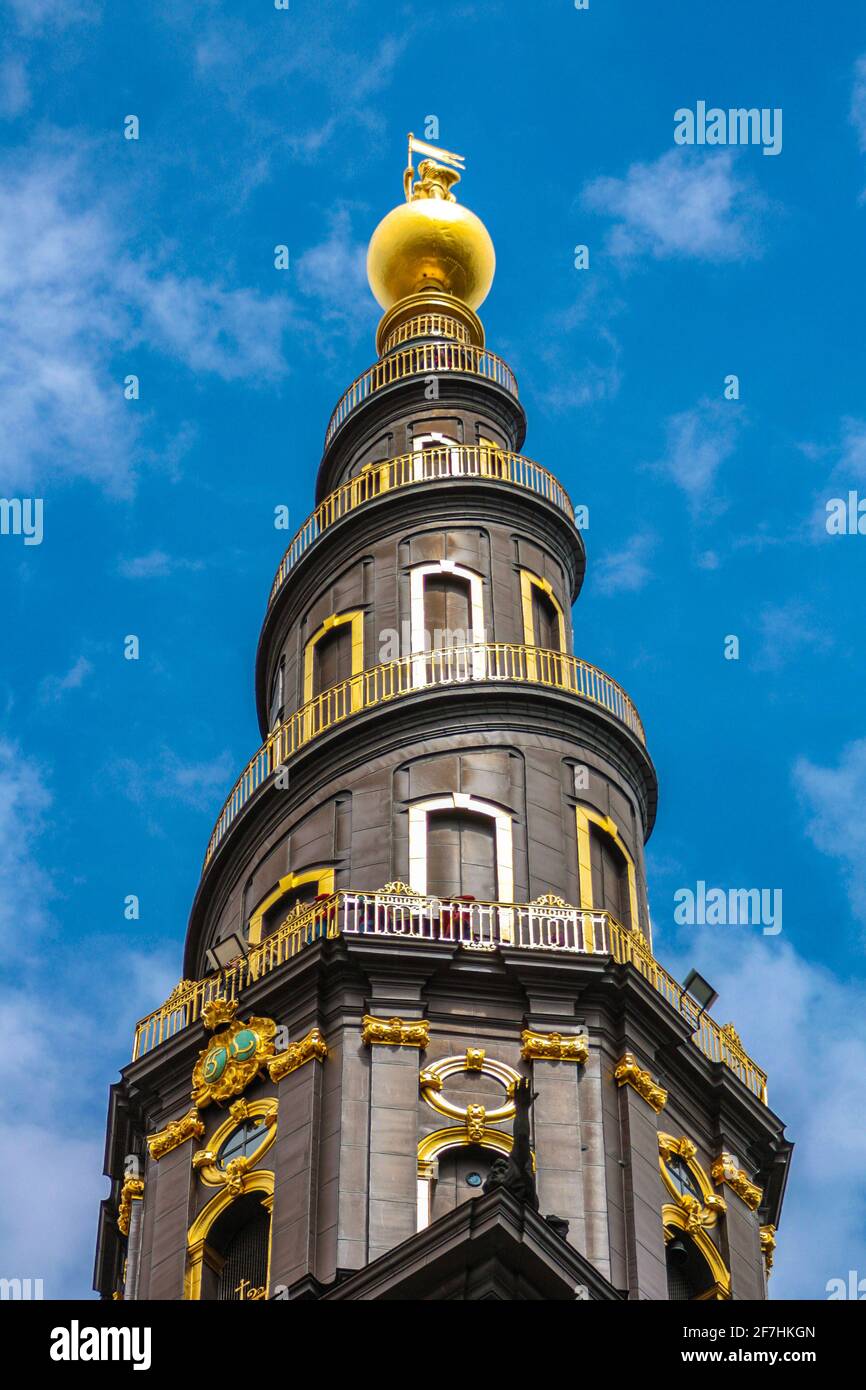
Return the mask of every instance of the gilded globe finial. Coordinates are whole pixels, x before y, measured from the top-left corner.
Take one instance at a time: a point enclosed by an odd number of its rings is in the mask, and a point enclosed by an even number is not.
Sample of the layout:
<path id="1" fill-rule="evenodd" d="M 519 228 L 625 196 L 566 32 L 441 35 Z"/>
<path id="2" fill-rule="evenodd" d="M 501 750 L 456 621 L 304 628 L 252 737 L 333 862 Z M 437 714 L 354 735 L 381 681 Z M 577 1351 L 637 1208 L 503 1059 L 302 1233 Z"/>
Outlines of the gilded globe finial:
<path id="1" fill-rule="evenodd" d="M 405 298 L 426 293 L 452 296 L 473 311 L 482 303 L 490 289 L 495 271 L 495 251 L 485 225 L 470 209 L 458 203 L 452 188 L 459 180 L 464 158 L 426 144 L 409 134 L 409 163 L 404 173 L 405 203 L 388 212 L 374 232 L 368 248 L 367 270 L 370 287 L 383 309 L 388 311 Z M 425 155 L 415 173 L 412 160 L 415 153 Z"/>

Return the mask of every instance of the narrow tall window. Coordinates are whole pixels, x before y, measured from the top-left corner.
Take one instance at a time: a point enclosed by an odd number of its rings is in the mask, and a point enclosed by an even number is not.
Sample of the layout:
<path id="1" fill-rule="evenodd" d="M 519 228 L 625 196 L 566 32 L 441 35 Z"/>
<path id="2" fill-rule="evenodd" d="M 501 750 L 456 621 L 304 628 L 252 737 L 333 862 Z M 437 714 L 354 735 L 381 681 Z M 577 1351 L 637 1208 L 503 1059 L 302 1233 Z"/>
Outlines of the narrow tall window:
<path id="1" fill-rule="evenodd" d="M 313 658 L 313 697 L 344 680 L 350 679 L 352 673 L 352 630 L 349 623 L 335 627 L 319 639 L 315 646 Z"/>
<path id="2" fill-rule="evenodd" d="M 631 911 L 627 860 L 617 844 L 607 832 L 595 823 L 591 823 L 589 828 L 590 840 L 592 884 L 592 901 L 595 908 L 607 910 L 624 926 L 631 927 Z"/>
<path id="3" fill-rule="evenodd" d="M 482 901 L 496 901 L 498 897 L 498 882 L 496 856 L 496 826 L 492 817 L 456 809 L 430 811 L 428 818 L 427 850 L 428 892 L 432 895 L 445 898 L 469 896 Z"/>

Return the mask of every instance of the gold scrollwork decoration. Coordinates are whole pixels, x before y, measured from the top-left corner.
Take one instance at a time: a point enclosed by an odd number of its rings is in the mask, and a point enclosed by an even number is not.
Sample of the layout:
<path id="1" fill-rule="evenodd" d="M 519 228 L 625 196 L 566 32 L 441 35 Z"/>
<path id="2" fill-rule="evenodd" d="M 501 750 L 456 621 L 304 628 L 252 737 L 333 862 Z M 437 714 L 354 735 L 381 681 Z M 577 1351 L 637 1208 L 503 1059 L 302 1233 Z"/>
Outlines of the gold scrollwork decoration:
<path id="1" fill-rule="evenodd" d="M 677 1137 L 660 1131 L 658 1138 L 660 1173 L 666 1187 L 685 1214 L 686 1226 L 690 1234 L 699 1227 L 713 1227 L 718 1215 L 727 1210 L 725 1201 L 714 1192 L 711 1179 L 696 1157 L 697 1152 L 696 1145 L 685 1136 Z M 701 1195 L 699 1200 L 694 1194 L 681 1191 L 668 1167 L 673 1158 L 679 1158 L 688 1169 Z"/>
<path id="2" fill-rule="evenodd" d="M 584 1035 L 565 1035 L 555 1032 L 545 1034 L 526 1029 L 521 1032 L 521 1056 L 526 1060 L 566 1061 L 585 1065 L 589 1056 L 588 1038 Z"/>
<path id="3" fill-rule="evenodd" d="M 776 1245 L 776 1227 L 771 1224 L 760 1226 L 760 1248 L 764 1259 L 766 1271 L 768 1275 L 772 1270 Z"/>
<path id="4" fill-rule="evenodd" d="M 197 1106 L 202 1107 L 213 1101 L 223 1101 L 242 1092 L 265 1068 L 274 1055 L 274 1039 L 277 1026 L 272 1019 L 253 1016 L 246 1022 L 234 1018 L 223 1031 L 214 1034 L 206 1048 L 201 1051 L 193 1069 L 192 1099 Z"/>
<path id="5" fill-rule="evenodd" d="M 313 1028 L 303 1039 L 289 1044 L 283 1052 L 277 1054 L 268 1064 L 268 1071 L 272 1081 L 277 1082 L 311 1060 L 324 1061 L 328 1055 L 328 1046 L 319 1028 Z"/>
<path id="6" fill-rule="evenodd" d="M 279 1106 L 278 1100 L 273 1096 L 250 1103 L 243 1097 L 229 1107 L 228 1116 L 216 1129 L 210 1137 L 207 1148 L 196 1151 L 192 1158 L 192 1166 L 204 1183 L 211 1186 L 227 1185 L 235 1194 L 240 1191 L 240 1184 L 246 1173 L 256 1166 L 274 1142 Z M 258 1147 L 249 1156 L 240 1156 L 221 1167 L 218 1162 L 219 1152 L 238 1126 L 245 1123 L 260 1126 L 267 1131 Z"/>
<path id="7" fill-rule="evenodd" d="M 421 895 L 409 885 L 402 881 L 398 880 L 394 880 L 385 885 L 381 892 L 397 896 L 419 897 Z"/>
<path id="8" fill-rule="evenodd" d="M 483 1049 L 467 1048 L 465 1053 L 442 1058 L 426 1067 L 419 1073 L 419 1082 L 422 1098 L 436 1112 L 464 1124 L 470 1133 L 480 1134 L 489 1126 L 511 1118 L 514 1114 L 513 1087 L 522 1077 L 515 1069 L 497 1059 L 488 1057 Z M 468 1072 L 478 1072 L 493 1079 L 503 1086 L 505 1093 L 505 1103 L 490 1110 L 479 1104 L 457 1105 L 442 1094 L 444 1084 L 450 1076 Z"/>
<path id="9" fill-rule="evenodd" d="M 379 1045 L 406 1046 L 426 1049 L 429 1043 L 429 1022 L 425 1020 L 417 1020 L 405 1021 L 398 1017 L 386 1019 L 366 1014 L 362 1020 L 361 1040 L 366 1046 Z"/>
<path id="10" fill-rule="evenodd" d="M 163 1129 L 146 1137 L 152 1159 L 158 1160 L 189 1139 L 199 1137 L 204 1131 L 205 1126 L 198 1114 L 197 1108 L 193 1107 L 181 1119 L 169 1122 Z"/>
<path id="11" fill-rule="evenodd" d="M 128 1236 L 130 1227 L 132 1206 L 132 1201 L 143 1199 L 144 1189 L 144 1180 L 139 1177 L 128 1177 L 123 1184 L 119 1199 L 117 1221 L 118 1228 L 124 1236 Z"/>
<path id="12" fill-rule="evenodd" d="M 668 1095 L 667 1091 L 655 1083 L 649 1071 L 641 1069 L 633 1053 L 626 1051 L 614 1070 L 614 1078 L 618 1086 L 629 1085 L 647 1102 L 656 1113 L 660 1113 L 667 1101 Z"/>
<path id="13" fill-rule="evenodd" d="M 758 1210 L 763 1194 L 762 1189 L 752 1182 L 744 1170 L 738 1168 L 731 1154 L 723 1151 L 714 1161 L 711 1168 L 711 1176 L 717 1185 L 727 1184 L 731 1189 L 746 1205 L 752 1211 Z"/>

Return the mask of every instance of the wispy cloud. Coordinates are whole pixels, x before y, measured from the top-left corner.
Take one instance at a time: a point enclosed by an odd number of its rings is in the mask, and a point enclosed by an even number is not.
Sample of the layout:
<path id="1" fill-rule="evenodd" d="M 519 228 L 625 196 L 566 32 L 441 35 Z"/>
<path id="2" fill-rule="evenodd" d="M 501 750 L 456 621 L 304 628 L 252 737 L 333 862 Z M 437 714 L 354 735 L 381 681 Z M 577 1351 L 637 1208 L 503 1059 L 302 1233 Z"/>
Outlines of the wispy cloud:
<path id="1" fill-rule="evenodd" d="M 673 415 L 666 421 L 666 450 L 655 466 L 685 492 L 693 506 L 701 504 L 711 492 L 720 467 L 734 452 L 743 417 L 741 408 L 737 403 L 704 398 L 693 408 Z"/>
<path id="2" fill-rule="evenodd" d="M 0 432 L 4 439 L 0 484 L 4 490 L 38 491 L 52 477 L 83 477 L 120 496 L 132 491 L 136 462 L 140 459 L 141 405 L 125 402 L 121 385 L 140 344 L 170 357 L 198 373 L 211 373 L 226 381 L 245 379 L 255 384 L 286 371 L 281 342 L 291 316 L 291 305 L 282 292 L 271 295 L 183 276 L 152 253 L 145 259 L 130 250 L 131 231 L 104 191 L 97 194 L 91 186 L 86 150 L 73 149 L 63 136 L 55 136 L 49 144 L 8 159 L 0 171 L 5 191 L 0 210 Z"/>
<path id="3" fill-rule="evenodd" d="M 758 615 L 758 629 L 754 670 L 777 671 L 806 652 L 814 656 L 829 651 L 834 641 L 810 606 L 796 598 L 779 604 L 769 603 L 763 606 Z"/>
<path id="4" fill-rule="evenodd" d="M 349 206 L 341 205 L 331 212 L 327 235 L 319 244 L 309 248 L 298 257 L 296 268 L 296 280 L 299 292 L 308 298 L 315 300 L 325 321 L 355 333 L 369 324 L 372 314 L 366 276 L 366 241 L 353 235 L 351 212 Z"/>
<path id="5" fill-rule="evenodd" d="M 213 759 L 200 762 L 185 762 L 170 749 L 164 748 L 151 760 L 125 758 L 115 760 L 110 770 L 113 782 L 127 799 L 146 811 L 156 799 L 169 799 L 199 810 L 215 810 L 230 788 L 233 760 L 226 751 Z M 161 833 L 161 828 L 154 821 L 149 827 L 153 833 Z"/>
<path id="6" fill-rule="evenodd" d="M 866 53 L 857 59 L 854 68 L 854 79 L 852 89 L 850 108 L 850 119 L 857 133 L 859 148 L 866 153 Z"/>
<path id="7" fill-rule="evenodd" d="M 40 698 L 43 703 L 50 704 L 59 702 L 66 693 L 70 691 L 80 689 L 93 670 L 92 663 L 82 655 L 75 662 L 69 670 L 62 676 L 50 675 L 45 677 L 40 684 Z"/>
<path id="8" fill-rule="evenodd" d="M 823 853 L 838 861 L 842 868 L 851 911 L 858 921 L 866 923 L 866 818 L 862 812 L 866 802 L 866 738 L 851 742 L 843 748 L 836 766 L 820 766 L 804 756 L 798 758 L 793 771 L 793 781 L 801 801 L 809 816 L 807 832 L 814 845 Z"/>
<path id="9" fill-rule="evenodd" d="M 163 551 L 156 549 L 143 555 L 120 560 L 118 564 L 118 573 L 124 578 L 135 580 L 167 577 L 178 571 L 199 571 L 205 567 L 201 560 L 192 561 L 181 557 L 174 557 Z"/>
<path id="10" fill-rule="evenodd" d="M 595 582 L 600 592 L 607 595 L 625 592 L 636 592 L 644 588 L 652 573 L 649 561 L 657 541 L 652 533 L 644 532 L 635 535 L 622 547 L 601 556 L 594 569 Z"/>
<path id="11" fill-rule="evenodd" d="M 0 944 L 7 959 L 10 953 L 28 949 L 28 944 L 42 932 L 48 920 L 48 904 L 52 896 L 52 887 L 48 876 L 33 857 L 32 846 L 42 832 L 52 799 L 46 788 L 46 770 L 37 762 L 24 758 L 17 744 L 2 740 L 0 744 Z"/>
<path id="12" fill-rule="evenodd" d="M 713 262 L 744 260 L 761 254 L 758 214 L 763 206 L 759 193 L 736 171 L 734 154 L 730 151 L 699 153 L 688 150 L 671 150 L 652 163 L 634 163 L 623 178 L 601 177 L 589 183 L 582 192 L 585 207 L 616 219 L 606 242 L 611 256 L 625 260 L 648 254 L 658 259 L 691 258 Z"/>
<path id="13" fill-rule="evenodd" d="M 721 997 L 713 1012 L 719 1020 L 733 1019 L 749 1053 L 767 1070 L 770 1106 L 783 1119 L 796 1148 L 778 1236 L 776 1266 L 770 1280 L 770 1297 L 825 1299 L 827 1280 L 847 1276 L 849 1268 L 866 1269 L 863 1233 L 866 1214 L 866 1131 L 862 1119 L 866 1103 L 866 988 L 860 979 L 840 979 L 829 970 L 806 959 L 781 938 L 741 939 L 717 935 L 691 943 L 675 968 L 680 971 L 695 966 L 710 978 Z M 833 1202 L 826 1203 L 828 1136 L 832 1136 Z M 808 1039 L 808 1057 L 804 1060 L 804 1039 Z M 804 1085 L 804 1066 L 808 1072 L 808 1085 Z"/>

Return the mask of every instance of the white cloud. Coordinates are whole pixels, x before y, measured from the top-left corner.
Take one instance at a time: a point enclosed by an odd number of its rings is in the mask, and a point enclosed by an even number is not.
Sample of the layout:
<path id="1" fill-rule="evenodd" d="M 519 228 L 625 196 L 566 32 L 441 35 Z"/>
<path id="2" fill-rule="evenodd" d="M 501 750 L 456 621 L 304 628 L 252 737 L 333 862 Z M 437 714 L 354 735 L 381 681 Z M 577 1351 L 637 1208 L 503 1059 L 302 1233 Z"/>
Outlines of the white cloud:
<path id="1" fill-rule="evenodd" d="M 283 292 L 268 296 L 243 288 L 234 289 L 178 274 L 151 258 L 135 258 L 128 244 L 135 230 L 106 199 L 92 192 L 85 151 L 65 147 L 58 135 L 51 149 L 28 150 L 26 159 L 11 157 L 0 171 L 5 193 L 0 208 L 0 434 L 4 439 L 0 486 L 5 492 L 39 493 L 49 479 L 83 477 L 120 496 L 131 493 L 140 447 L 141 406 L 124 401 L 121 384 L 140 344 L 172 356 L 194 372 L 214 374 L 225 380 L 271 378 L 285 371 L 281 340 L 292 310 Z"/>
<path id="2" fill-rule="evenodd" d="M 609 595 L 624 592 L 637 592 L 645 586 L 652 574 L 649 560 L 655 546 L 655 537 L 647 532 L 635 535 L 623 546 L 602 556 L 595 566 L 594 574 L 595 582 L 601 593 Z"/>
<path id="3" fill-rule="evenodd" d="M 222 798 L 230 789 L 234 762 L 227 752 L 204 762 L 184 762 L 170 749 L 164 748 L 152 762 L 129 758 L 115 760 L 110 770 L 116 784 L 129 801 L 147 811 L 156 798 L 167 798 L 199 810 L 218 810 Z M 161 833 L 158 823 L 154 821 L 148 827 L 155 833 Z"/>
<path id="4" fill-rule="evenodd" d="M 617 219 L 608 236 L 608 248 L 613 257 L 625 259 L 648 254 L 658 259 L 693 258 L 714 262 L 746 259 L 760 254 L 757 214 L 762 202 L 756 192 L 735 171 L 734 155 L 729 151 L 700 154 L 683 150 L 669 151 L 651 164 L 636 163 L 629 168 L 624 178 L 600 177 L 584 187 L 583 200 L 588 208 Z"/>
<path id="5" fill-rule="evenodd" d="M 834 643 L 808 604 L 792 599 L 780 604 L 767 603 L 763 606 L 758 615 L 757 653 L 753 665 L 756 670 L 778 671 L 790 661 L 804 652 L 815 656 L 830 649 Z"/>
<path id="6" fill-rule="evenodd" d="M 666 423 L 666 452 L 657 465 L 685 492 L 694 506 L 701 503 L 711 491 L 719 469 L 734 451 L 742 418 L 740 407 L 735 403 L 704 398 L 692 409 L 670 416 Z"/>
<path id="7" fill-rule="evenodd" d="M 118 572 L 122 577 L 133 580 L 166 577 L 179 570 L 188 571 L 200 571 L 203 567 L 203 561 L 193 561 L 171 556 L 165 552 L 157 549 L 143 555 L 119 561 Z"/>
<path id="8" fill-rule="evenodd" d="M 866 1252 L 863 1235 L 866 1206 L 866 991 L 863 981 L 838 979 L 831 971 L 805 959 L 783 938 L 748 938 L 716 934 L 717 929 L 702 928 L 676 966 L 680 973 L 694 965 L 711 980 L 721 996 L 713 1011 L 719 1021 L 733 1020 L 750 1055 L 767 1070 L 770 1106 L 782 1118 L 795 1147 L 779 1232 L 776 1266 L 769 1282 L 772 1298 L 826 1298 L 826 1282 L 855 1268 L 866 1275 Z M 829 1181 L 833 1199 L 827 1201 Z"/>
<path id="9" fill-rule="evenodd" d="M 857 132 L 859 148 L 866 153 L 866 53 L 857 59 L 854 70 L 854 81 L 852 91 L 850 110 L 850 119 Z"/>
<path id="10" fill-rule="evenodd" d="M 802 803 L 810 816 L 807 831 L 810 839 L 821 852 L 839 861 L 843 869 L 848 898 L 852 913 L 861 922 L 866 923 L 866 788 L 866 738 L 850 742 L 843 748 L 837 766 L 821 766 L 804 757 L 798 759 L 794 768 L 793 779 Z"/>
<path id="11" fill-rule="evenodd" d="M 91 673 L 93 669 L 91 662 L 81 655 L 63 676 L 46 676 L 40 684 L 40 698 L 45 703 L 57 703 L 66 692 L 80 688 Z"/>
<path id="12" fill-rule="evenodd" d="M 31 96 L 26 66 L 23 58 L 19 55 L 9 55 L 0 64 L 0 116 L 7 118 L 18 117 L 30 104 Z"/>
<path id="13" fill-rule="evenodd" d="M 300 255 L 296 265 L 296 279 L 300 293 L 317 300 L 324 319 L 355 331 L 368 324 L 373 313 L 366 277 L 366 243 L 352 237 L 351 215 L 348 207 L 342 206 L 332 212 L 326 238 Z"/>
<path id="14" fill-rule="evenodd" d="M 11 953 L 25 953 L 48 922 L 47 903 L 52 895 L 50 880 L 33 857 L 31 846 L 42 830 L 52 800 L 45 783 L 45 769 L 38 763 L 26 760 L 17 745 L 2 739 L 0 743 L 0 945 L 7 960 Z"/>

